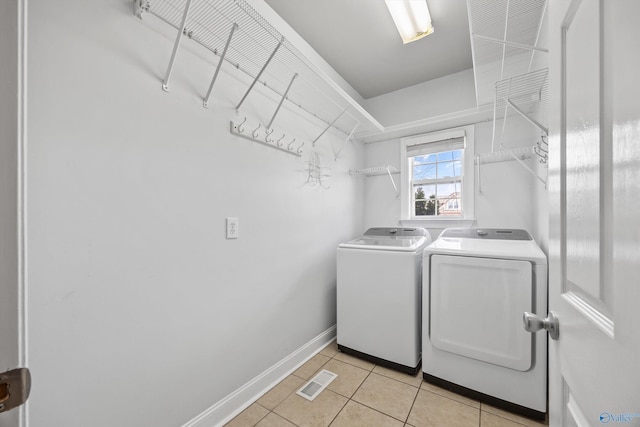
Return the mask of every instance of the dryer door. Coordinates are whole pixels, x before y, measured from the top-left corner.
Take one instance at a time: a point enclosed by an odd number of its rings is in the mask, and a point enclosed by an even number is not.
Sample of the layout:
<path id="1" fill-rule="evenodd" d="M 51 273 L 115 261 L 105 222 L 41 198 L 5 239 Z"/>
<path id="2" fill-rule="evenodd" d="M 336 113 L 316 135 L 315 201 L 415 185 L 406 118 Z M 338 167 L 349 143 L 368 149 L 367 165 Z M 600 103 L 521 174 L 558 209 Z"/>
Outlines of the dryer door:
<path id="1" fill-rule="evenodd" d="M 432 255 L 430 262 L 430 335 L 432 343 L 436 348 L 467 357 L 520 371 L 527 371 L 532 366 L 532 336 L 522 329 L 522 311 L 532 311 L 533 283 L 532 266 L 530 262 L 524 261 L 442 255 Z"/>

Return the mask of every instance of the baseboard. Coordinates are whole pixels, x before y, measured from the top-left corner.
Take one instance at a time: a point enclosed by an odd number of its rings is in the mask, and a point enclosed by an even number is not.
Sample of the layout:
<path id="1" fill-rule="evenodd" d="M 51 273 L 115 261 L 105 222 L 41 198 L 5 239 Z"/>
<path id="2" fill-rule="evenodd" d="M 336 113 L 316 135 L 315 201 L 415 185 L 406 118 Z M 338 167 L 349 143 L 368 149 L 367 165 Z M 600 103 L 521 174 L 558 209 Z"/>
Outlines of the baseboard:
<path id="1" fill-rule="evenodd" d="M 225 424 L 249 406 L 274 386 L 323 349 L 336 338 L 336 326 L 334 325 L 311 340 L 298 349 L 227 396 L 182 426 L 183 427 L 217 427 Z"/>

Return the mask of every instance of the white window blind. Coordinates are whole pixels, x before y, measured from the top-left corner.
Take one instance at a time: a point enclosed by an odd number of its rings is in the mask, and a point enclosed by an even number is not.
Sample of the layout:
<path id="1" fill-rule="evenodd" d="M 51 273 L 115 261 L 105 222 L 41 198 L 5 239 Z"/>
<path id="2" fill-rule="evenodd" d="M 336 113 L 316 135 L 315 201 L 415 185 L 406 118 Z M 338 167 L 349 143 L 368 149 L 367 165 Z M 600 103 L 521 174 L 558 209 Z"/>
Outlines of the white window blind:
<path id="1" fill-rule="evenodd" d="M 423 143 L 417 143 L 413 145 L 407 145 L 407 156 L 412 157 L 440 152 L 455 150 L 464 148 L 464 140 L 463 136 L 458 138 L 455 138 Z"/>

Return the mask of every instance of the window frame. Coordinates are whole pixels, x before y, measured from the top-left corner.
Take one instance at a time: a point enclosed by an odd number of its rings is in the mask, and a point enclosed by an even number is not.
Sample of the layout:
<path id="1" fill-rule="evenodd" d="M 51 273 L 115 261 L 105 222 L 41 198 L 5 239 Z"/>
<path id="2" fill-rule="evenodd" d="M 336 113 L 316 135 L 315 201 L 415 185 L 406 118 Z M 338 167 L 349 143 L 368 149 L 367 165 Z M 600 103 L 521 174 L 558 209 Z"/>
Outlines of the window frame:
<path id="1" fill-rule="evenodd" d="M 407 224 L 411 223 L 438 228 L 444 228 L 450 226 L 471 226 L 475 220 L 475 210 L 474 197 L 475 193 L 474 166 L 475 151 L 474 146 L 474 125 L 406 137 L 401 139 L 401 166 L 400 170 L 401 182 L 401 214 L 400 223 Z M 462 216 L 458 217 L 428 216 L 415 216 L 411 205 L 413 188 L 411 178 L 412 167 L 409 152 L 409 147 L 433 143 L 441 145 L 445 140 L 463 138 L 462 196 L 462 203 L 463 209 Z M 447 151 L 446 148 L 437 151 Z"/>

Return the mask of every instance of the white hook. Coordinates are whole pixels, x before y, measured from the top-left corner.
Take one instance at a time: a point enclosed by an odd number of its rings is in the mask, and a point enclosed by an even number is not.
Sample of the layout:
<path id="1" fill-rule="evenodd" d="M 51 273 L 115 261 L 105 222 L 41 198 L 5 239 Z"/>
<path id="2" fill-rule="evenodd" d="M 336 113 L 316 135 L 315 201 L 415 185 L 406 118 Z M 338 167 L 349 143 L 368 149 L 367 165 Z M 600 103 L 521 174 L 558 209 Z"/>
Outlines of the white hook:
<path id="1" fill-rule="evenodd" d="M 304 142 L 298 147 L 297 152 L 298 153 L 302 153 L 302 148 L 305 144 Z"/>
<path id="2" fill-rule="evenodd" d="M 280 147 L 284 144 L 281 141 L 285 138 L 285 134 L 284 133 L 282 137 L 278 139 L 276 143 L 278 147 Z"/>
<path id="3" fill-rule="evenodd" d="M 253 137 L 256 138 L 257 138 L 259 134 L 258 132 L 259 128 L 260 130 L 261 124 L 258 124 L 258 126 L 252 133 Z"/>
<path id="4" fill-rule="evenodd" d="M 548 159 L 548 157 L 545 151 L 542 149 L 539 150 L 539 147 L 534 147 L 534 152 L 540 157 L 539 162 L 542 164 L 546 164 Z"/>
<path id="5" fill-rule="evenodd" d="M 295 138 L 293 138 L 293 140 L 289 143 L 287 148 L 289 149 L 287 150 L 292 150 L 293 148 L 293 143 L 295 142 Z"/>
<path id="6" fill-rule="evenodd" d="M 238 126 L 237 124 L 237 129 L 239 133 L 243 133 L 244 132 L 244 128 L 242 128 L 242 125 L 246 122 L 247 118 L 246 115 L 244 119 Z"/>
<path id="7" fill-rule="evenodd" d="M 274 131 L 272 128 L 270 132 L 268 128 L 265 132 L 265 142 L 270 143 L 274 141 L 270 139 L 269 138 L 269 137 Z"/>

